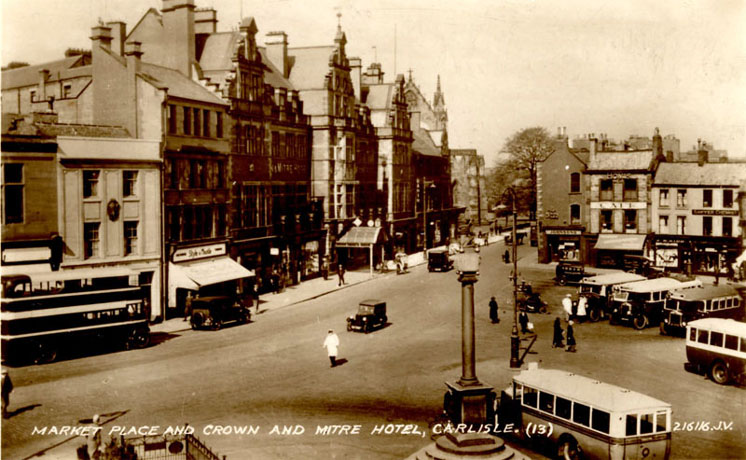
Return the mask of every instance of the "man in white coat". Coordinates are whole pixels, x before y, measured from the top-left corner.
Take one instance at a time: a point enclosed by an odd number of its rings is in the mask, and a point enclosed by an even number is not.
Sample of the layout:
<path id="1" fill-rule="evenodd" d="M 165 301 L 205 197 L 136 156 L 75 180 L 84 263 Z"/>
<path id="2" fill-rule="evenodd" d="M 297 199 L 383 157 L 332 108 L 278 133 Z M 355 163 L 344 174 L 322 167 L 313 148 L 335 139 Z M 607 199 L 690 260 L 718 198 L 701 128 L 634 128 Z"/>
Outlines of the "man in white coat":
<path id="1" fill-rule="evenodd" d="M 328 334 L 326 337 L 322 346 L 326 348 L 331 363 L 331 367 L 336 367 L 336 358 L 338 353 L 339 339 L 332 329 L 329 329 Z"/>
<path id="2" fill-rule="evenodd" d="M 571 294 L 568 293 L 563 299 L 562 302 L 563 310 L 565 314 L 565 320 L 568 321 L 572 319 L 573 319 L 572 308 L 572 299 Z"/>

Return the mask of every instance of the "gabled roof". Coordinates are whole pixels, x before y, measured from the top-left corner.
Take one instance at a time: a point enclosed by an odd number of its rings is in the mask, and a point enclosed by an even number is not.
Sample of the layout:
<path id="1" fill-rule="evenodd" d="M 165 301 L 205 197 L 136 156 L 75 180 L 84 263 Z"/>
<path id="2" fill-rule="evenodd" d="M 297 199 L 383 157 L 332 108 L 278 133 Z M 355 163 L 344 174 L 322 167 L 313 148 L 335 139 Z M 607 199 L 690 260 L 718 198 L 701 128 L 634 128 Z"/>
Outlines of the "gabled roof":
<path id="1" fill-rule="evenodd" d="M 51 82 L 80 75 L 90 75 L 90 65 L 86 63 L 85 56 L 79 55 L 37 65 L 28 66 L 2 71 L 2 90 L 38 85 L 39 81 L 39 72 L 43 69 L 47 69 L 50 73 L 47 82 Z M 73 68 L 74 72 L 70 73 Z"/>
<path id="2" fill-rule="evenodd" d="M 264 78 L 264 82 L 275 88 L 285 88 L 289 90 L 296 90 L 295 86 L 287 79 L 283 75 L 270 59 L 267 57 L 265 48 L 257 48 L 262 58 L 262 62 L 265 67 Z"/>
<path id="3" fill-rule="evenodd" d="M 412 128 L 414 141 L 413 139 L 412 149 L 424 155 L 441 157 L 441 151 L 431 138 L 429 132 L 418 126 Z"/>
<path id="4" fill-rule="evenodd" d="M 182 74 L 176 70 L 148 63 L 142 62 L 140 74 L 151 79 L 151 83 L 160 88 L 167 88 L 170 96 L 191 100 L 214 104 L 227 105 L 227 103 L 210 91 Z"/>
<path id="5" fill-rule="evenodd" d="M 325 77 L 330 71 L 329 64 L 330 58 L 336 50 L 335 46 L 317 46 L 319 47 L 288 48 L 288 57 L 291 58 L 291 66 L 289 76 L 290 81 L 296 89 L 300 90 L 315 89 L 325 89 Z"/>
<path id="6" fill-rule="evenodd" d="M 654 185 L 680 185 L 703 186 L 713 186 L 724 185 L 739 186 L 746 181 L 746 163 L 705 163 L 701 166 L 696 163 L 675 163 L 661 162 L 658 167 L 653 184 Z"/>
<path id="7" fill-rule="evenodd" d="M 588 166 L 588 171 L 621 170 L 648 170 L 651 166 L 652 162 L 654 158 L 654 154 L 652 150 L 643 150 L 639 151 L 615 152 L 597 152 L 595 156 L 591 156 Z"/>
<path id="8" fill-rule="evenodd" d="M 234 55 L 241 36 L 239 32 L 221 32 L 211 34 L 207 37 L 200 57 L 199 64 L 204 71 L 229 71 L 233 69 L 232 59 Z"/>
<path id="9" fill-rule="evenodd" d="M 395 84 L 393 83 L 385 83 L 368 86 L 368 91 L 365 103 L 371 110 L 387 110 L 391 108 L 393 95 Z"/>

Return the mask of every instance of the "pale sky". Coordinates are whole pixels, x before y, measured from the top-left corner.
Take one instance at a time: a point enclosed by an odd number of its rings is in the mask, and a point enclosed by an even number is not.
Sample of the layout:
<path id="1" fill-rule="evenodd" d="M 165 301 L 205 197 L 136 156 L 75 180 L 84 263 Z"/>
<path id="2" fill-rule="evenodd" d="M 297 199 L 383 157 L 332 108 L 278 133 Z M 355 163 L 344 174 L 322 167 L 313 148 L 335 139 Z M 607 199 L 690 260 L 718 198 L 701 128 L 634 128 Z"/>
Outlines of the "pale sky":
<path id="1" fill-rule="evenodd" d="M 364 68 L 377 57 L 389 80 L 411 68 L 416 82 L 431 101 L 439 73 L 449 114 L 449 140 L 452 148 L 477 148 L 491 167 L 506 138 L 523 127 L 544 126 L 553 134 L 564 125 L 570 138 L 587 133 L 606 133 L 617 141 L 633 134 L 651 136 L 655 127 L 680 139 L 682 150 L 688 150 L 700 137 L 720 149 L 727 149 L 731 158 L 746 158 L 746 0 L 693 1 L 689 0 L 459 0 L 253 0 L 196 0 L 196 6 L 217 8 L 220 31 L 236 27 L 242 14 L 256 18 L 260 45 L 268 31 L 285 30 L 291 46 L 332 45 L 339 11 L 348 42 L 348 55 L 362 57 Z M 129 31 L 150 7 L 160 9 L 162 0 L 2 0 L 2 65 L 17 60 L 37 64 L 62 58 L 67 47 L 90 48 L 90 28 L 99 20 L 125 20 Z"/>

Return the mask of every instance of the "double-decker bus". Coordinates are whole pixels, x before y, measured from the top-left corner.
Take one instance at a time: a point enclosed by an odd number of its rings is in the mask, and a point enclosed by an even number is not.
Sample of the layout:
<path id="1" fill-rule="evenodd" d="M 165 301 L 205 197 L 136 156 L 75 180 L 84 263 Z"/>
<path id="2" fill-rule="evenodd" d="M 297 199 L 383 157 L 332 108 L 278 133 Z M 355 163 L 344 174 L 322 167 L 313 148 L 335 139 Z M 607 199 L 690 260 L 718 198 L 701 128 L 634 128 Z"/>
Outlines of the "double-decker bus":
<path id="1" fill-rule="evenodd" d="M 663 318 L 660 324 L 660 330 L 661 334 L 683 335 L 687 324 L 691 321 L 708 317 L 721 318 L 731 318 L 742 321 L 745 313 L 743 296 L 733 285 L 725 285 L 708 285 L 698 289 L 691 289 L 671 292 L 663 310 Z"/>
<path id="2" fill-rule="evenodd" d="M 124 344 L 129 348 L 142 348 L 149 344 L 148 310 L 149 286 L 140 286 L 137 273 L 127 270 L 101 268 L 63 271 L 23 275 L 2 276 L 2 296 L 0 314 L 0 324 L 3 360 L 10 362 L 28 360 L 38 363 L 53 362 L 62 348 L 74 345 L 90 348 L 94 341 L 102 340 Z"/>
<path id="3" fill-rule="evenodd" d="M 512 385 L 502 392 L 497 410 L 497 425 L 503 427 L 512 424 L 517 437 L 526 441 L 531 440 L 550 449 L 552 458 L 576 459 L 581 458 L 608 459 L 666 459 L 670 456 L 671 440 L 671 405 L 643 394 L 562 370 L 542 369 L 530 365 L 528 369 L 514 376 Z"/>
<path id="4" fill-rule="evenodd" d="M 708 374 L 713 381 L 719 384 L 726 384 L 734 380 L 742 385 L 746 384 L 746 323 L 732 319 L 712 318 L 704 318 L 689 322 L 686 327 L 686 356 L 688 361 L 683 365 L 687 371 L 702 374 Z"/>

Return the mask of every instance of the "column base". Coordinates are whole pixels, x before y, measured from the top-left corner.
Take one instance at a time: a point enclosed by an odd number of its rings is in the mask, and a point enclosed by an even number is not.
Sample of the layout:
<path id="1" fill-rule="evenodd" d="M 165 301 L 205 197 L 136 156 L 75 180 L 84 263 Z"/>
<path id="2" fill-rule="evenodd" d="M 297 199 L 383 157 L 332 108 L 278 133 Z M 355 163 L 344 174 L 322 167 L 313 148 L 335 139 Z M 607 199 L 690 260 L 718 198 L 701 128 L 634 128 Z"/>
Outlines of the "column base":
<path id="1" fill-rule="evenodd" d="M 465 386 L 458 382 L 446 382 L 448 390 L 444 396 L 444 409 L 451 422 L 455 424 L 490 424 L 494 422 L 494 404 L 495 394 L 492 386 L 486 385 L 478 382 L 473 385 Z"/>

